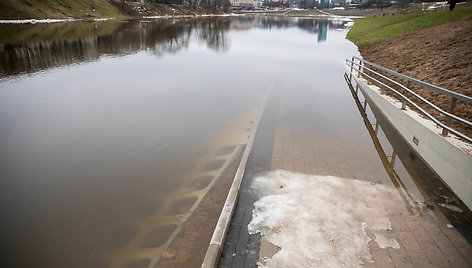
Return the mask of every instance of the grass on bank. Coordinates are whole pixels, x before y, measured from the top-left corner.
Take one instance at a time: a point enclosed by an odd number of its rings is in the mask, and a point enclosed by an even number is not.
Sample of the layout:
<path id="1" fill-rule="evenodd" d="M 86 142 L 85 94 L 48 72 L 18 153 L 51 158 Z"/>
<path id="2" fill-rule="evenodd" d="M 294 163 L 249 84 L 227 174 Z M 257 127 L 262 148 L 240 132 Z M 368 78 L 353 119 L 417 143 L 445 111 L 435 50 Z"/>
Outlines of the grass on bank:
<path id="1" fill-rule="evenodd" d="M 429 13 L 411 14 L 388 16 L 354 19 L 354 25 L 347 34 L 347 39 L 348 39 L 357 45 L 368 44 L 384 40 L 389 38 L 407 33 L 414 30 L 436 24 L 444 23 L 460 19 L 468 18 L 472 18 L 472 9 L 460 10 L 439 12 Z"/>

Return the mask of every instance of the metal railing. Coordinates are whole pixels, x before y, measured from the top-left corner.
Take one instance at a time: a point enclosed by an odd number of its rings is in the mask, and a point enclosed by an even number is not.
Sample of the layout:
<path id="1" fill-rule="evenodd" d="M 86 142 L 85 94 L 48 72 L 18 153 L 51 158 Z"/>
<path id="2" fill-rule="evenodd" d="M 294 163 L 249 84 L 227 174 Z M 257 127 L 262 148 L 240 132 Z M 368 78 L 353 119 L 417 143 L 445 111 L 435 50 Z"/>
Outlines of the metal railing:
<path id="1" fill-rule="evenodd" d="M 374 83 L 381 88 L 381 90 L 387 89 L 399 96 L 402 102 L 402 109 L 405 110 L 407 103 L 419 111 L 439 126 L 443 128 L 442 133 L 443 136 L 447 136 L 449 132 L 454 134 L 467 141 L 472 143 L 472 138 L 452 128 L 452 120 L 455 120 L 472 127 L 472 122 L 460 117 L 454 115 L 454 110 L 456 105 L 456 101 L 459 100 L 472 105 L 472 97 L 470 97 L 418 80 L 391 70 L 357 57 L 352 57 L 352 60 L 346 59 L 346 63 L 350 68 L 349 80 L 352 82 L 353 71 L 356 71 L 358 77 L 362 77 L 368 81 L 368 83 Z M 409 88 L 412 83 L 440 93 L 450 97 L 448 111 L 443 110 L 431 102 L 427 100 Z M 411 100 L 407 95 L 411 95 L 417 98 L 428 106 L 446 117 L 444 123 L 432 115 L 422 108 L 416 103 Z M 386 76 L 388 74 L 406 81 L 406 86 L 397 81 Z M 386 84 L 389 83 L 398 86 L 403 92 L 400 91 Z M 388 82 L 383 82 L 379 80 L 381 78 Z M 374 78 L 373 75 L 375 75 L 378 79 Z M 383 74 L 379 72 L 380 70 Z"/>

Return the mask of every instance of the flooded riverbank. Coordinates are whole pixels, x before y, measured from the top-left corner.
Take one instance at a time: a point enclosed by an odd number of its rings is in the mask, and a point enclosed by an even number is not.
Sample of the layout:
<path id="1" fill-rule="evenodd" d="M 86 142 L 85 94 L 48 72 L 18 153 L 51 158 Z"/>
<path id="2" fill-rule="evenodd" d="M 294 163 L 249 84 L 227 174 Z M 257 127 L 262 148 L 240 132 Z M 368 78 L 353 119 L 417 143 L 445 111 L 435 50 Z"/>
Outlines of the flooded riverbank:
<path id="1" fill-rule="evenodd" d="M 344 40 L 345 21 L 318 20 L 276 17 L 242 17 L 199 20 L 77 22 L 66 24 L 30 25 L 0 25 L 1 38 L 0 53 L 0 137 L 1 212 L 5 219 L 2 223 L 2 266 L 28 267 L 34 265 L 53 267 L 101 267 L 121 265 L 141 254 L 158 256 L 149 264 L 153 265 L 206 193 L 246 142 L 247 136 L 260 115 L 269 92 L 298 80 L 314 84 L 313 73 L 330 76 L 321 70 L 334 65 L 341 66 L 342 59 L 356 53 L 355 46 Z M 327 51 L 338 56 L 327 58 L 323 56 Z M 324 92 L 328 93 L 329 83 L 324 82 Z M 338 91 L 329 94 L 346 94 Z M 331 74 L 338 79 L 338 73 Z"/>

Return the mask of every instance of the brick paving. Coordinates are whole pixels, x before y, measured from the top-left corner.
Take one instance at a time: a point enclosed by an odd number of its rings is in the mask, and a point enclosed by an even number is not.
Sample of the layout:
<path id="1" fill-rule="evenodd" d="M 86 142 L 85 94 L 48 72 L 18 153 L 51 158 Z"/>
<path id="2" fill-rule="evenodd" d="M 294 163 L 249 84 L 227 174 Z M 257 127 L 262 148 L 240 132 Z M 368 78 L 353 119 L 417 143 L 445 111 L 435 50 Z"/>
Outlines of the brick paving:
<path id="1" fill-rule="evenodd" d="M 247 225 L 251 219 L 253 204 L 256 199 L 250 192 L 250 183 L 257 173 L 262 171 L 282 169 L 295 172 L 316 175 L 329 175 L 364 180 L 387 185 L 416 185 L 418 189 L 404 195 L 406 199 L 410 198 L 411 203 L 398 204 L 407 210 L 399 210 L 386 208 L 393 230 L 388 230 L 386 234 L 388 238 L 394 238 L 400 245 L 399 250 L 389 247 L 382 249 L 372 240 L 369 244 L 374 263 L 365 263 L 365 267 L 472 267 L 472 245 L 458 232 L 459 228 L 467 237 L 470 232 L 470 215 L 449 212 L 437 205 L 438 198 L 433 194 L 433 190 L 446 188 L 425 166 L 418 158 L 412 157 L 412 152 L 408 149 L 400 149 L 395 166 L 399 173 L 392 173 L 392 167 L 382 162 L 382 158 L 392 160 L 392 152 L 376 149 L 372 141 L 376 139 L 380 145 L 388 140 L 383 134 L 378 137 L 370 137 L 367 130 L 372 123 L 354 122 L 359 128 L 351 128 L 348 132 L 336 131 L 343 126 L 331 127 L 323 124 L 323 114 L 314 114 L 312 105 L 292 91 L 280 92 L 280 97 L 270 100 L 275 102 L 264 115 L 248 165 L 248 174 L 244 176 L 240 199 L 228 236 L 219 267 L 256 267 L 260 242 L 260 237 L 247 234 Z M 393 180 L 393 174 L 403 174 L 399 183 Z M 423 177 L 414 182 L 408 174 L 412 174 L 417 177 Z M 423 207 L 414 202 L 421 199 L 425 200 Z M 452 222 L 457 228 L 450 229 L 446 225 Z M 388 130 L 388 125 L 382 126 L 380 118 L 379 123 L 382 128 Z M 264 148 L 260 148 L 260 143 L 264 144 Z M 417 172 L 411 169 L 422 169 Z M 293 114 L 304 115 L 297 117 Z"/>
<path id="2" fill-rule="evenodd" d="M 271 169 L 271 160 L 274 132 L 278 105 L 277 94 L 272 94 L 268 101 L 259 126 L 241 185 L 239 196 L 239 200 L 233 216 L 231 225 L 228 232 L 221 259 L 219 263 L 219 267 L 257 267 L 260 245 L 260 235 L 249 235 L 248 230 L 248 225 L 252 218 L 252 211 L 253 205 L 257 198 L 250 190 L 251 181 L 260 173 Z"/>

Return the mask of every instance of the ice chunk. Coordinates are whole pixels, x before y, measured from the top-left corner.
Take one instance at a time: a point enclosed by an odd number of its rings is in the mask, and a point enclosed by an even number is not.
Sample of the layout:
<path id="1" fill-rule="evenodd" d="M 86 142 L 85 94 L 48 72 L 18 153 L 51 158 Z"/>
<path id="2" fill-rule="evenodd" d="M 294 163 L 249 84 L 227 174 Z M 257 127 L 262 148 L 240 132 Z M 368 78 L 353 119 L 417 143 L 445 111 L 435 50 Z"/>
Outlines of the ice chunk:
<path id="1" fill-rule="evenodd" d="M 385 209 L 393 202 L 402 203 L 397 191 L 392 187 L 377 184 L 373 186 L 370 182 L 329 176 L 313 176 L 280 170 L 276 170 L 255 179 L 252 186 L 261 197 L 255 204 L 252 220 L 247 228 L 250 234 L 261 233 L 266 240 L 280 248 L 278 252 L 269 259 L 262 256 L 260 267 L 361 267 L 365 261 L 372 262 L 369 246 L 370 239 L 367 233 L 375 233 L 375 240 L 382 248 L 389 247 L 399 248 L 398 242 L 381 235 L 376 231 L 386 231 L 392 228 Z"/>

